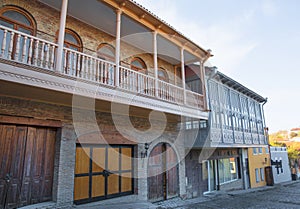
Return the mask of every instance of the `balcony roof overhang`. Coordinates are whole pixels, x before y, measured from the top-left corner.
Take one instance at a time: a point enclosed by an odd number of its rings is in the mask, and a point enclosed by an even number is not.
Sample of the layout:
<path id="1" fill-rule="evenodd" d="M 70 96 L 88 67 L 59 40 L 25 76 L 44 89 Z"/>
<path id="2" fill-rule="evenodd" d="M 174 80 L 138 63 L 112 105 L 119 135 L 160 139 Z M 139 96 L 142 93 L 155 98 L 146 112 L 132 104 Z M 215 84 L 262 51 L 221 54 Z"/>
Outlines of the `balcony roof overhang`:
<path id="1" fill-rule="evenodd" d="M 267 101 L 267 99 L 246 87 L 240 83 L 229 77 L 219 71 L 218 70 L 216 74 L 213 78 L 221 82 L 229 87 L 234 89 L 239 92 L 255 100 L 260 103 L 268 102 Z M 210 68 L 208 67 L 207 66 L 205 72 L 208 77 L 212 72 Z"/>
<path id="2" fill-rule="evenodd" d="M 185 63 L 189 64 L 203 60 L 210 56 L 210 52 L 202 48 L 193 42 L 164 21 L 160 19 L 152 13 L 140 5 L 130 0 L 125 1 L 123 0 L 91 0 L 87 2 L 80 0 L 71 0 L 68 5 L 68 15 L 100 30 L 114 37 L 116 34 L 116 9 L 121 9 L 123 13 L 122 14 L 121 41 L 125 42 L 135 47 L 140 50 L 140 53 L 153 53 L 153 31 L 158 31 L 158 40 L 158 58 L 166 61 L 174 65 L 179 65 L 181 61 L 180 55 L 180 51 L 182 47 L 185 49 L 184 53 Z M 59 11 L 61 8 L 61 1 L 43 0 L 39 1 Z"/>

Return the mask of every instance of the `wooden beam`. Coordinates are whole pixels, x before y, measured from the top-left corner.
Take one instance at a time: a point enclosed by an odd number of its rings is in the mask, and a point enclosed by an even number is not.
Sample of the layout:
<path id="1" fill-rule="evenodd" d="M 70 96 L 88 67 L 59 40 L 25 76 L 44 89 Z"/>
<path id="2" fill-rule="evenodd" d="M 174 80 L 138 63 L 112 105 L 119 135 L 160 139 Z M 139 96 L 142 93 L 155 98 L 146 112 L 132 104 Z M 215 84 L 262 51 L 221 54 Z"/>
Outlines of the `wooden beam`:
<path id="1" fill-rule="evenodd" d="M 50 127 L 54 127 L 58 128 L 62 127 L 62 123 L 61 121 L 51 120 L 45 120 L 32 118 L 24 117 L 10 116 L 0 115 L 0 123 L 12 124 L 29 125 L 39 126 Z"/>

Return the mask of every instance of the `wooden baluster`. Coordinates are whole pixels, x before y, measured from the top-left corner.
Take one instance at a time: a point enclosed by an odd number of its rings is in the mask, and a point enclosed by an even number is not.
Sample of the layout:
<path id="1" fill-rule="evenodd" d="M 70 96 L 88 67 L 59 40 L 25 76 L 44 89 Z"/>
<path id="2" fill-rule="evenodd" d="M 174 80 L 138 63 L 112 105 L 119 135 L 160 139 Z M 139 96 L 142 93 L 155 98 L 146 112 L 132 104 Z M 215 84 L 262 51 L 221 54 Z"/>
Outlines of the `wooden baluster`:
<path id="1" fill-rule="evenodd" d="M 6 44 L 7 30 L 4 30 L 3 38 L 2 42 L 1 53 L 1 57 L 5 57 Z"/>
<path id="2" fill-rule="evenodd" d="M 40 67 L 43 67 L 44 61 L 44 50 L 45 44 L 46 43 L 42 42 L 41 49 L 40 65 Z"/>
<path id="3" fill-rule="evenodd" d="M 16 45 L 14 59 L 15 60 L 19 61 L 20 46 L 21 42 L 20 40 L 21 36 L 21 34 L 18 34 L 17 37 Z"/>
<path id="4" fill-rule="evenodd" d="M 91 58 L 91 64 L 90 62 L 91 72 L 91 80 L 94 81 L 95 81 L 95 74 L 96 76 L 94 65 L 95 59 L 93 58 Z"/>
<path id="5" fill-rule="evenodd" d="M 38 62 L 39 48 L 39 40 L 36 40 L 35 45 L 34 52 L 33 65 L 37 66 Z"/>
<path id="6" fill-rule="evenodd" d="M 63 69 L 60 69 L 58 70 L 64 74 L 68 73 L 67 72 L 67 58 L 68 52 L 67 54 L 67 49 L 64 49 L 64 56 Z"/>
<path id="7" fill-rule="evenodd" d="M 53 44 L 51 47 L 51 53 L 50 68 L 52 70 L 54 70 L 54 66 L 55 54 L 55 47 Z"/>
<path id="8" fill-rule="evenodd" d="M 104 70 L 105 84 L 108 84 L 108 66 L 106 62 L 104 64 L 104 67 L 105 65 Z"/>
<path id="9" fill-rule="evenodd" d="M 77 74 L 76 72 L 77 77 L 81 78 L 80 77 L 82 76 L 81 65 L 81 61 L 80 63 L 81 57 L 81 56 L 79 53 L 77 56 L 77 63 L 76 68 Z"/>
<path id="10" fill-rule="evenodd" d="M 73 55 L 73 52 L 72 51 L 68 51 L 67 56 L 68 56 L 67 61 L 66 65 L 67 63 L 67 72 L 66 73 L 67 75 L 71 75 L 71 67 Z"/>
<path id="11" fill-rule="evenodd" d="M 92 58 L 88 57 L 87 61 L 87 65 L 88 69 L 87 67 L 88 71 L 88 80 L 91 80 L 92 71 L 91 66 L 91 59 Z"/>
<path id="12" fill-rule="evenodd" d="M 97 66 L 95 66 L 96 70 L 96 80 L 98 83 L 99 79 L 99 60 L 98 59 L 94 60 L 96 61 L 95 65 Z"/>
<path id="13" fill-rule="evenodd" d="M 48 42 L 45 46 L 44 51 L 46 52 L 45 59 L 45 63 L 44 61 L 45 65 L 45 68 L 49 69 L 49 47 L 50 49 Z"/>
<path id="14" fill-rule="evenodd" d="M 14 42 L 14 37 L 15 33 L 13 32 L 11 32 L 11 38 L 9 47 L 8 52 L 8 59 L 11 60 L 12 58 L 12 54 Z"/>
<path id="15" fill-rule="evenodd" d="M 33 49 L 33 45 L 34 39 L 32 38 L 30 38 L 30 40 L 28 52 L 28 58 L 27 63 L 31 65 L 33 61 L 32 59 Z"/>
<path id="16" fill-rule="evenodd" d="M 100 83 L 103 83 L 103 63 L 104 62 L 100 61 L 100 70 L 99 75 Z"/>
<path id="17" fill-rule="evenodd" d="M 75 51 L 74 53 L 73 61 L 72 68 L 72 76 L 76 77 L 77 68 L 76 65 L 78 57 L 78 55 Z"/>
<path id="18" fill-rule="evenodd" d="M 85 56 L 82 56 L 82 78 L 86 78 L 86 71 L 85 60 Z"/>
<path id="19" fill-rule="evenodd" d="M 25 35 L 24 40 L 23 48 L 21 62 L 25 63 L 26 62 L 27 48 L 27 41 L 28 37 L 26 36 Z"/>

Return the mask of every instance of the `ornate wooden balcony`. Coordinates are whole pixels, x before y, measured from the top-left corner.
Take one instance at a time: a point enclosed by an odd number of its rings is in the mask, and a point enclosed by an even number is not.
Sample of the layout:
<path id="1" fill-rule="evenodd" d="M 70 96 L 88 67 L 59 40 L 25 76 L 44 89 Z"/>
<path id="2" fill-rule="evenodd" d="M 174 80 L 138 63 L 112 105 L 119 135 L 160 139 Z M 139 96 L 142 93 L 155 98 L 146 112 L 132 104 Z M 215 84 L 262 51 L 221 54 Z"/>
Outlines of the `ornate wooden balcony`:
<path id="1" fill-rule="evenodd" d="M 63 65 L 62 69 L 57 69 L 55 65 L 57 49 L 58 45 L 54 43 L 2 26 L 0 26 L 0 47 L 1 51 L 0 56 L 1 60 L 6 60 L 10 63 L 16 63 L 40 69 L 39 72 L 53 72 L 52 75 L 61 75 L 65 78 L 100 86 L 104 88 L 111 89 L 118 91 L 123 91 L 127 93 L 158 101 L 164 102 L 185 107 L 190 116 L 194 115 L 195 110 L 203 113 L 204 109 L 204 100 L 203 95 L 179 87 L 161 80 L 157 80 L 153 77 L 136 71 L 123 66 L 116 67 L 115 63 L 100 59 L 68 48 L 64 48 L 63 53 Z M 116 75 L 118 72 L 118 82 L 116 82 Z M 184 92 L 186 95 L 186 102 L 184 98 Z"/>

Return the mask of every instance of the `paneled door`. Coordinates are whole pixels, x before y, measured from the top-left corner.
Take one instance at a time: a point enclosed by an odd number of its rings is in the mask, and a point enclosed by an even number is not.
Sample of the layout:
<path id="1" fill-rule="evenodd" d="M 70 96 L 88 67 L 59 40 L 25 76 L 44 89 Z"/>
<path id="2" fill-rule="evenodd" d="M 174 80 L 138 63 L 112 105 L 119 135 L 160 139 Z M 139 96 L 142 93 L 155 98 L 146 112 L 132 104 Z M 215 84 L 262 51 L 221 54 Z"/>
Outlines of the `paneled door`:
<path id="1" fill-rule="evenodd" d="M 15 208 L 27 205 L 48 201 L 52 199 L 52 185 L 53 179 L 54 157 L 55 146 L 56 130 L 51 128 L 39 127 L 32 127 L 20 125 L 12 125 L 0 124 L 0 208 Z"/>
<path id="2" fill-rule="evenodd" d="M 168 144 L 164 143 L 160 143 L 153 148 L 150 154 L 148 164 L 148 199 L 152 202 L 154 202 L 169 199 L 173 197 L 178 196 L 179 185 L 178 174 L 178 162 L 176 153 L 172 147 Z"/>
<path id="3" fill-rule="evenodd" d="M 76 150 L 75 182 L 74 187 L 74 200 L 75 204 L 79 204 L 84 203 L 121 196 L 128 195 L 133 193 L 133 182 L 132 178 L 133 166 L 132 162 L 133 152 L 133 146 L 111 145 L 82 145 L 78 144 Z"/>

